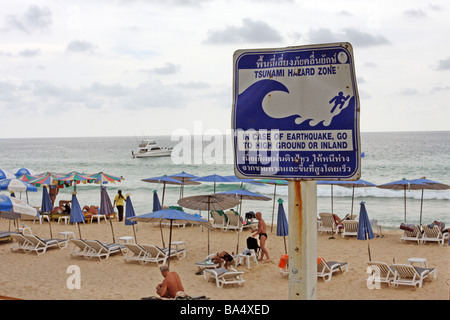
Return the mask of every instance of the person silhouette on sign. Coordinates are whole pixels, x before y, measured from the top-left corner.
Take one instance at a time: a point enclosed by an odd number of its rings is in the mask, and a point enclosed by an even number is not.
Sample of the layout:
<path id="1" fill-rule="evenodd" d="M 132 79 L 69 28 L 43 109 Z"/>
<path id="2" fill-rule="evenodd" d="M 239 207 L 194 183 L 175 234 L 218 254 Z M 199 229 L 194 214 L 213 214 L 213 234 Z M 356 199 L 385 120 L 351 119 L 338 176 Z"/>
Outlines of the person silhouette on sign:
<path id="1" fill-rule="evenodd" d="M 339 110 L 340 108 L 341 110 L 345 103 L 350 97 L 348 94 L 347 97 L 345 97 L 343 96 L 343 92 L 338 92 L 340 93 L 329 101 L 330 104 L 334 102 L 334 105 L 331 111 L 331 113 L 333 113 L 335 109 L 339 104 Z"/>

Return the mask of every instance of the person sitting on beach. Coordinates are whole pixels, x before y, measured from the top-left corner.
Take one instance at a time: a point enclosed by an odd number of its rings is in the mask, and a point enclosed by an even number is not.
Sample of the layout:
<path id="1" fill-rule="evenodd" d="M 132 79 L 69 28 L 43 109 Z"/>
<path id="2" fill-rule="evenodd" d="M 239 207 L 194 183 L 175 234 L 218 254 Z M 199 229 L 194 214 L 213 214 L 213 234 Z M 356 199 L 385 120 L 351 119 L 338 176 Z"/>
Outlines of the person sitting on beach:
<path id="1" fill-rule="evenodd" d="M 220 264 L 219 265 L 219 267 L 225 267 L 227 270 L 233 261 L 234 260 L 232 255 L 225 251 L 221 251 L 223 252 L 217 253 L 212 259 L 211 258 L 212 262 Z"/>
<path id="2" fill-rule="evenodd" d="M 164 279 L 162 283 L 158 284 L 156 288 L 156 292 L 160 297 L 167 298 L 175 298 L 180 291 L 184 292 L 184 288 L 181 282 L 179 275 L 175 272 L 170 271 L 168 265 L 164 265 L 159 268 Z"/>

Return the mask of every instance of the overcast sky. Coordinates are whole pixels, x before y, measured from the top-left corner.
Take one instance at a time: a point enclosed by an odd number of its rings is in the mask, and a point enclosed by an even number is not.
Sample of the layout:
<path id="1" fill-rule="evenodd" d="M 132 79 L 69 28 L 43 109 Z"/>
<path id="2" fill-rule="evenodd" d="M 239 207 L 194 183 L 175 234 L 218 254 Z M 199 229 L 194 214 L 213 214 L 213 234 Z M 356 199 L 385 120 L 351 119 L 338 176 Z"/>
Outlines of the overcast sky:
<path id="1" fill-rule="evenodd" d="M 33 1 L 1 0 L 0 5 L 0 90 L 1 138 L 77 136 L 138 136 L 169 135 L 179 128 L 194 133 L 194 123 L 201 123 L 202 131 L 213 130 L 224 133 L 231 127 L 233 54 L 238 49 L 270 48 L 346 41 L 353 45 L 361 108 L 361 132 L 385 131 L 450 130 L 450 3 L 446 0 L 349 1 L 251 0 L 51 0 Z"/>

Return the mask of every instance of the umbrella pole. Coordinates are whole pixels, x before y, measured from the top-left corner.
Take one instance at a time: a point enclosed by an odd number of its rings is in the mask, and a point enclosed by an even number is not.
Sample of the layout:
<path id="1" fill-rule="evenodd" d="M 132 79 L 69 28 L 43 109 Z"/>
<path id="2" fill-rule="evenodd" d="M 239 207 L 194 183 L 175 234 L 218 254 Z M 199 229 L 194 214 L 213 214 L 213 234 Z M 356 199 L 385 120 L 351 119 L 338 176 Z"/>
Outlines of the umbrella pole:
<path id="1" fill-rule="evenodd" d="M 110 225 L 112 233 L 113 243 L 115 243 L 115 238 L 114 231 L 112 223 L 112 219 L 110 217 Z"/>
<path id="2" fill-rule="evenodd" d="M 49 227 L 50 235 L 50 239 L 54 238 L 53 237 L 52 234 L 51 221 L 51 217 L 50 215 L 48 222 L 49 220 Z"/>
<path id="3" fill-rule="evenodd" d="M 163 248 L 165 248 L 165 244 L 162 230 L 162 222 L 161 220 L 159 224 L 160 226 L 160 231 L 162 240 L 162 244 Z"/>
<path id="4" fill-rule="evenodd" d="M 406 224 L 406 185 L 404 188 L 404 221 Z"/>
<path id="5" fill-rule="evenodd" d="M 78 228 L 79 234 L 80 240 L 81 238 L 81 232 L 80 227 L 78 222 L 76 223 Z"/>
<path id="6" fill-rule="evenodd" d="M 368 246 L 369 261 L 372 261 L 371 257 L 370 244 L 370 240 L 367 240 Z M 368 234 L 367 237 L 368 239 Z"/>
<path id="7" fill-rule="evenodd" d="M 168 255 L 169 253 L 168 262 L 168 268 L 170 265 L 171 250 L 171 246 L 172 232 L 172 226 L 173 220 L 170 220 L 170 227 L 169 242 L 169 246 L 168 250 L 169 248 Z"/>
<path id="8" fill-rule="evenodd" d="M 355 186 L 352 186 L 352 202 L 351 213 L 351 217 L 353 214 L 353 210 L 354 200 L 354 196 Z"/>
<path id="9" fill-rule="evenodd" d="M 275 204 L 276 190 L 276 183 L 274 186 L 273 204 L 272 220 L 271 229 L 271 234 L 273 231 L 273 227 L 274 211 Z"/>
<path id="10" fill-rule="evenodd" d="M 422 189 L 421 203 L 420 212 L 420 224 L 419 224 L 421 227 L 422 223 L 422 213 L 423 203 L 423 199 L 424 189 Z"/>
<path id="11" fill-rule="evenodd" d="M 133 229 L 135 240 L 136 244 L 137 242 L 136 231 L 135 226 L 133 223 Z"/>

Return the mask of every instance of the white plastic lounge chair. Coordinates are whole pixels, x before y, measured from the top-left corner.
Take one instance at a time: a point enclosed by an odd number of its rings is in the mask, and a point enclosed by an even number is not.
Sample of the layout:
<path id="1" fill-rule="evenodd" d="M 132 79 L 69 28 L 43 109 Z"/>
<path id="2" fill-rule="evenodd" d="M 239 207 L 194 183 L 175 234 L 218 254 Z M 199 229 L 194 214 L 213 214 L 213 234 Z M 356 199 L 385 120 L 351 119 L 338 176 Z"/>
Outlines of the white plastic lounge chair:
<path id="1" fill-rule="evenodd" d="M 232 211 L 229 211 L 225 212 L 226 217 L 227 215 L 228 222 L 224 229 L 224 230 L 228 231 L 229 230 L 234 230 L 237 232 L 241 232 L 243 229 L 243 225 L 240 221 L 240 217 L 236 212 Z"/>
<path id="2" fill-rule="evenodd" d="M 404 230 L 404 232 L 401 238 L 402 241 L 417 241 L 417 244 L 421 244 L 420 243 L 422 239 L 422 233 L 419 227 L 420 226 L 414 225 L 414 230 L 412 231 Z"/>
<path id="3" fill-rule="evenodd" d="M 352 220 L 344 220 L 343 223 L 343 229 L 342 236 L 343 238 L 346 236 L 357 236 L 358 226 L 358 221 Z"/>
<path id="4" fill-rule="evenodd" d="M 80 239 L 70 239 L 69 241 L 74 244 L 74 247 L 70 255 L 73 257 L 81 256 L 82 257 L 86 256 L 89 251 L 92 250 L 93 250 L 84 240 Z"/>
<path id="5" fill-rule="evenodd" d="M 14 251 L 25 250 L 28 246 L 28 241 L 22 234 L 18 233 L 13 233 L 10 235 L 14 242 L 13 243 L 10 248 L 14 253 Z"/>
<path id="6" fill-rule="evenodd" d="M 338 262 L 332 261 L 328 262 L 324 259 L 323 258 L 318 258 L 318 260 L 320 259 L 320 263 L 317 264 L 317 275 L 318 277 L 322 277 L 326 282 L 331 280 L 332 274 L 338 270 L 339 270 L 343 273 L 349 272 L 348 271 L 348 263 L 346 262 Z M 345 271 L 342 270 L 345 269 Z"/>
<path id="7" fill-rule="evenodd" d="M 108 259 L 111 254 L 120 253 L 124 254 L 123 253 L 122 248 L 123 250 L 124 246 L 119 244 L 109 244 L 103 243 L 97 240 L 86 240 L 87 245 L 88 244 L 90 248 L 88 252 L 83 256 L 87 259 L 89 259 L 95 257 L 99 258 L 100 260 L 103 258 Z"/>
<path id="8" fill-rule="evenodd" d="M 219 264 L 217 263 L 212 262 L 212 258 L 217 254 L 211 254 L 207 256 L 205 260 L 201 261 L 195 263 L 199 270 L 210 269 L 214 269 L 219 267 Z"/>
<path id="9" fill-rule="evenodd" d="M 321 221 L 318 231 L 323 232 L 333 232 L 337 234 L 338 232 L 338 227 L 337 227 L 333 218 L 333 215 L 330 213 L 319 213 L 319 214 Z"/>
<path id="10" fill-rule="evenodd" d="M 147 259 L 147 255 L 149 255 L 149 252 L 144 248 L 141 245 L 133 243 L 125 243 L 124 246 L 128 249 L 124 258 L 124 261 L 127 262 L 137 261 L 141 264 L 145 264 L 149 262 L 151 262 Z"/>
<path id="11" fill-rule="evenodd" d="M 33 235 L 24 235 L 24 236 L 28 241 L 27 245 L 26 246 L 25 251 L 34 252 L 38 254 L 42 254 L 46 252 L 48 248 L 56 247 L 63 248 L 67 247 L 68 241 L 67 239 L 42 239 L 37 236 Z"/>
<path id="12" fill-rule="evenodd" d="M 372 274 L 371 272 L 371 276 L 375 282 L 391 284 L 391 283 L 394 279 L 394 274 L 395 270 L 392 266 L 388 266 L 388 264 L 383 262 L 370 261 L 366 264 L 371 268 Z"/>
<path id="13" fill-rule="evenodd" d="M 216 269 L 205 269 L 203 272 L 204 278 L 208 280 L 210 279 L 214 279 L 218 288 L 222 288 L 226 284 L 237 284 L 242 285 L 246 282 L 242 277 L 243 271 L 238 271 L 235 269 L 231 268 L 229 270 L 223 267 Z"/>
<path id="14" fill-rule="evenodd" d="M 448 238 L 449 234 L 450 233 L 447 233 L 443 234 L 437 225 L 433 225 L 432 229 L 427 225 L 423 225 L 422 227 L 424 232 L 421 239 L 422 239 L 422 243 L 431 242 L 429 241 L 437 242 L 441 245 L 443 245 L 446 238 Z"/>
<path id="15" fill-rule="evenodd" d="M 171 251 L 169 256 L 169 252 L 168 248 L 162 249 L 154 245 L 144 244 L 140 246 L 142 247 L 146 250 L 148 254 L 145 256 L 144 260 L 150 262 L 155 262 L 160 266 L 165 264 L 168 258 L 175 256 L 177 256 L 179 260 L 185 258 L 186 254 L 186 248 L 181 248 L 177 250 L 176 249 L 171 247 Z"/>
<path id="16" fill-rule="evenodd" d="M 225 218 L 225 214 L 220 214 L 219 212 L 215 211 L 211 211 L 211 215 L 213 219 L 212 227 L 215 228 L 222 229 L 223 232 L 224 230 L 224 229 L 226 226 L 227 222 Z"/>
<path id="17" fill-rule="evenodd" d="M 410 285 L 414 286 L 418 285 L 419 288 L 422 288 L 423 280 L 428 277 L 431 272 L 435 272 L 435 268 L 421 268 L 406 264 L 395 264 L 391 266 L 395 269 L 394 278 L 392 282 L 393 286 L 397 287 L 400 285 Z"/>

